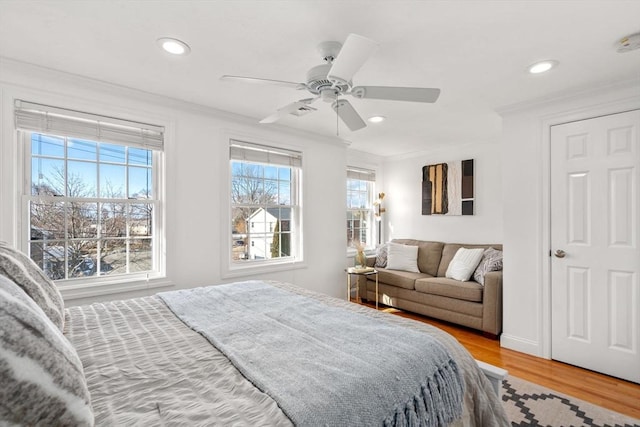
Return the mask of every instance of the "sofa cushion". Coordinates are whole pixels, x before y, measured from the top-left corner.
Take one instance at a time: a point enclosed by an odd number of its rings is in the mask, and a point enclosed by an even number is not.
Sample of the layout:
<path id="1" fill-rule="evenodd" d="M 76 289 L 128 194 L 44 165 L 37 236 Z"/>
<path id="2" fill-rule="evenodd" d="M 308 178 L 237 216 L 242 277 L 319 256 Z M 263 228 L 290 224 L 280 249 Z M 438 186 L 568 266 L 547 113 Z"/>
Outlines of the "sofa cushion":
<path id="1" fill-rule="evenodd" d="M 427 278 L 432 276 L 422 273 L 417 273 L 397 270 L 377 269 L 379 274 L 378 278 L 379 282 L 398 287 L 412 290 L 416 288 L 414 284 L 417 279 Z M 375 281 L 375 275 L 371 275 L 367 277 L 370 280 Z"/>
<path id="2" fill-rule="evenodd" d="M 483 292 L 483 286 L 475 282 L 463 282 L 451 279 L 440 277 L 434 277 L 432 278 L 423 278 L 415 280 L 415 289 L 419 292 L 474 302 L 482 302 Z"/>
<path id="3" fill-rule="evenodd" d="M 467 248 L 485 248 L 492 247 L 498 250 L 502 250 L 502 245 L 498 244 L 481 245 L 475 244 L 465 244 L 451 243 L 443 244 L 442 253 L 437 272 L 434 276 L 441 277 L 445 278 L 447 269 L 451 261 L 460 247 Z"/>
<path id="4" fill-rule="evenodd" d="M 418 246 L 418 250 L 417 265 L 420 272 L 425 273 L 431 276 L 435 276 L 437 273 L 441 258 L 443 248 L 445 244 L 442 242 L 427 241 L 408 239 L 393 239 L 392 242 L 401 244 Z"/>

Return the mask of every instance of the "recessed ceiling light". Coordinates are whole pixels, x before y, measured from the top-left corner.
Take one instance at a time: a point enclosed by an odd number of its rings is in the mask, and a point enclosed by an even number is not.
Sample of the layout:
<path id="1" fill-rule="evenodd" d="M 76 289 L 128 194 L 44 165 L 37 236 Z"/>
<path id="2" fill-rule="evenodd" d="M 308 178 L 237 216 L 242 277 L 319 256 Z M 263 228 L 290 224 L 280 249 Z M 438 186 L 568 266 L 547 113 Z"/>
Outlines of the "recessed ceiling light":
<path id="1" fill-rule="evenodd" d="M 558 65 L 558 62 L 554 60 L 543 60 L 545 61 L 540 61 L 531 65 L 528 69 L 529 73 L 533 74 L 537 74 L 546 72 Z"/>
<path id="2" fill-rule="evenodd" d="M 373 116 L 367 119 L 371 123 L 379 123 L 385 120 L 386 118 L 383 116 Z"/>
<path id="3" fill-rule="evenodd" d="M 162 49 L 171 54 L 176 55 L 186 55 L 190 53 L 190 47 L 185 43 L 180 40 L 172 38 L 161 38 L 156 41 Z"/>

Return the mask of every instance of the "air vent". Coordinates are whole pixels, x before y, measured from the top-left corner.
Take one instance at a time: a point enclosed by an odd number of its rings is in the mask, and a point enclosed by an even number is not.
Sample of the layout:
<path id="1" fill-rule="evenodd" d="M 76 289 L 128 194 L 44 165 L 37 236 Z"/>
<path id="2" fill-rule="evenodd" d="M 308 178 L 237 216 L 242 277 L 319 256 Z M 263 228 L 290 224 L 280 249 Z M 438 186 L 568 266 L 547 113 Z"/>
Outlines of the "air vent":
<path id="1" fill-rule="evenodd" d="M 308 106 L 301 106 L 290 114 L 297 116 L 302 116 L 309 113 L 313 111 L 315 111 L 318 109 Z"/>

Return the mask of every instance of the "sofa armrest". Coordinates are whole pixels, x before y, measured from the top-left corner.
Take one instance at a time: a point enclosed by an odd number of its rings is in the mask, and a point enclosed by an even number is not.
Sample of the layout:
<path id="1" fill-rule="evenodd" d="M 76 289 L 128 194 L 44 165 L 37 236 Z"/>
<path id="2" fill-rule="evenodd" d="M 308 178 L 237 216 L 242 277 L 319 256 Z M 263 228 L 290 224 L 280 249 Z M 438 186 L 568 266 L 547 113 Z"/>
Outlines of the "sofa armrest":
<path id="1" fill-rule="evenodd" d="M 502 291 L 503 275 L 502 271 L 494 271 L 486 273 L 483 294 L 483 314 L 482 329 L 483 331 L 497 336 L 502 332 Z"/>
<path id="2" fill-rule="evenodd" d="M 376 256 L 374 255 L 370 255 L 366 256 L 366 265 L 369 267 L 374 267 L 376 259 Z"/>

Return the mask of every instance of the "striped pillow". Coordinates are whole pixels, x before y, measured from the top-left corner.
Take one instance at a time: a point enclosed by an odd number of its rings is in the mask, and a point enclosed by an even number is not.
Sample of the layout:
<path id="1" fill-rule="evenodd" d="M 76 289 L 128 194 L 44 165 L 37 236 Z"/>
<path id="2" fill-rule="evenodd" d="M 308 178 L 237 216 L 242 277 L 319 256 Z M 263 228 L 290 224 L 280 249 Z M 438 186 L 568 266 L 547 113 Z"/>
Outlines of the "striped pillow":
<path id="1" fill-rule="evenodd" d="M 483 252 L 483 257 L 474 273 L 474 280 L 480 284 L 484 286 L 484 280 L 486 273 L 493 271 L 498 271 L 502 270 L 503 266 L 503 252 L 490 247 Z"/>
<path id="2" fill-rule="evenodd" d="M 0 275 L 0 425 L 41 425 L 92 426 L 94 421 L 89 394 L 81 362 L 74 348 L 34 301 L 17 285 L 5 277 Z"/>
<path id="3" fill-rule="evenodd" d="M 445 274 L 445 278 L 450 278 L 461 281 L 468 281 L 477 267 L 483 255 L 484 249 L 480 248 L 475 248 L 471 249 L 467 248 L 459 248 L 453 258 L 450 262 Z"/>
<path id="4" fill-rule="evenodd" d="M 33 260 L 21 252 L 12 247 L 5 242 L 0 242 L 0 275 L 6 276 L 23 289 L 40 307 L 56 326 L 62 331 L 64 324 L 64 303 L 61 294 L 56 286 L 44 273 L 36 264 Z"/>

